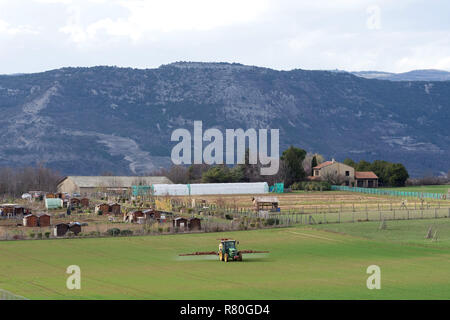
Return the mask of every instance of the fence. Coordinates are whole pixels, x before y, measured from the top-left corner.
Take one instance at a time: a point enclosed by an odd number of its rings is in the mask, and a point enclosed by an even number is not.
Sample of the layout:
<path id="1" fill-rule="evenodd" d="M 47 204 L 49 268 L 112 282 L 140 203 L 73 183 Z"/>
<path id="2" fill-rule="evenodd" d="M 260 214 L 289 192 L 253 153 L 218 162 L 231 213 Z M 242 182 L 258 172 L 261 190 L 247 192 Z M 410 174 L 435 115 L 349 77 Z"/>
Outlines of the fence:
<path id="1" fill-rule="evenodd" d="M 28 300 L 28 299 L 22 296 L 16 295 L 8 291 L 1 289 L 0 290 L 0 300 Z"/>
<path id="2" fill-rule="evenodd" d="M 447 198 L 446 194 L 434 193 L 416 192 L 404 191 L 386 190 L 374 188 L 361 188 L 357 187 L 339 186 L 333 185 L 330 190 L 347 191 L 352 192 L 356 192 L 368 194 L 383 195 L 403 197 L 426 198 L 431 199 L 442 200 L 446 200 Z"/>

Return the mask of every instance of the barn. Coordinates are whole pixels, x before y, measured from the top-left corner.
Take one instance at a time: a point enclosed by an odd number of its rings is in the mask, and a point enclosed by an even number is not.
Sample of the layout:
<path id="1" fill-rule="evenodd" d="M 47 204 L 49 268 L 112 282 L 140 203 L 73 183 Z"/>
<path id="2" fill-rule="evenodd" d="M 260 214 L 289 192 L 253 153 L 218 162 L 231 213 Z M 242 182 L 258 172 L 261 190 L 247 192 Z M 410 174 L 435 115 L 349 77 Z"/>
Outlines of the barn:
<path id="1" fill-rule="evenodd" d="M 39 218 L 36 215 L 30 214 L 23 217 L 23 226 L 26 227 L 38 227 L 39 222 Z"/>
<path id="2" fill-rule="evenodd" d="M 69 229 L 69 225 L 65 223 L 60 223 L 56 225 L 55 225 L 53 229 L 53 232 L 55 237 L 60 237 L 65 235 Z"/>
<path id="3" fill-rule="evenodd" d="M 51 222 L 51 216 L 47 214 L 43 213 L 38 215 L 38 225 L 41 227 L 46 227 L 50 226 Z"/>

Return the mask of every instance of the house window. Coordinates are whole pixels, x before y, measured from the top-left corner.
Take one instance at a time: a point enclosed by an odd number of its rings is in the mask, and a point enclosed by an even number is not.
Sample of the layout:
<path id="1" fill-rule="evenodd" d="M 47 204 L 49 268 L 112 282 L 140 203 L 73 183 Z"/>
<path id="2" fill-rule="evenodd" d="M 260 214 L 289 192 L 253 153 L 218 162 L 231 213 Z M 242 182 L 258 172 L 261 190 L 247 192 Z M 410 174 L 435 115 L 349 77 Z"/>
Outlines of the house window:
<path id="1" fill-rule="evenodd" d="M 314 172 L 314 176 L 319 176 L 319 170 L 315 170 Z"/>
<path id="2" fill-rule="evenodd" d="M 350 176 L 350 171 L 345 171 L 345 176 Z"/>

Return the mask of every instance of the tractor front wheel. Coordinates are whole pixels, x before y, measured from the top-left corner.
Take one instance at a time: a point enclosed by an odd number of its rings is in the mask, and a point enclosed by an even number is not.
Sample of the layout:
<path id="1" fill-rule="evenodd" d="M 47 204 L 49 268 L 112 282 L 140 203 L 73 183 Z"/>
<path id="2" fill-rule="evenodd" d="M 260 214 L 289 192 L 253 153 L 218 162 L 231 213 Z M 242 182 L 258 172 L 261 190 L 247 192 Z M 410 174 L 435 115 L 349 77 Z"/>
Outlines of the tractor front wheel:
<path id="1" fill-rule="evenodd" d="M 229 258 L 228 253 L 225 253 L 224 261 L 227 262 L 229 261 Z"/>

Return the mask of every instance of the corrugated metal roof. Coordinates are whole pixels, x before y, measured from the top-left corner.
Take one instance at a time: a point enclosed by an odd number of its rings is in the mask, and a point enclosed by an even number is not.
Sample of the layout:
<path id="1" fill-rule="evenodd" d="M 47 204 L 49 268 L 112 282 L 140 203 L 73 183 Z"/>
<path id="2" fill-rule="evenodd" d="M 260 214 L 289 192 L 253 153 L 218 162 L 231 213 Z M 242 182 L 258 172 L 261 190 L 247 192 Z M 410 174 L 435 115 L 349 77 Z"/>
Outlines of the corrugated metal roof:
<path id="1" fill-rule="evenodd" d="M 91 188 L 99 187 L 103 187 L 116 188 L 120 187 L 127 188 L 131 188 L 132 185 L 141 185 L 164 184 L 173 184 L 167 177 L 161 176 L 98 176 L 67 176 L 58 184 L 60 184 L 67 179 L 71 179 L 77 186 L 82 188 L 93 187 Z"/>

